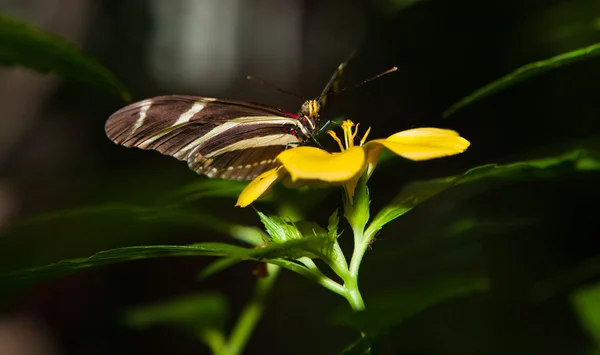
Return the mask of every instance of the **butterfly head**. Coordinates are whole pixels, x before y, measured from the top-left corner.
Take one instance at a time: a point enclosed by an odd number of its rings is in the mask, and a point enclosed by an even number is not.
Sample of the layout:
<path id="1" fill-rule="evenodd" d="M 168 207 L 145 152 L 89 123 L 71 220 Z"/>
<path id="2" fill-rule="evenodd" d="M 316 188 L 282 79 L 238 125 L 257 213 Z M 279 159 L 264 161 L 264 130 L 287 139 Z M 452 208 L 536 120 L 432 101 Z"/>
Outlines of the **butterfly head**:
<path id="1" fill-rule="evenodd" d="M 300 118 L 311 131 L 313 131 L 317 129 L 319 121 L 319 114 L 321 107 L 317 99 L 309 100 L 304 102 L 298 114 Z"/>

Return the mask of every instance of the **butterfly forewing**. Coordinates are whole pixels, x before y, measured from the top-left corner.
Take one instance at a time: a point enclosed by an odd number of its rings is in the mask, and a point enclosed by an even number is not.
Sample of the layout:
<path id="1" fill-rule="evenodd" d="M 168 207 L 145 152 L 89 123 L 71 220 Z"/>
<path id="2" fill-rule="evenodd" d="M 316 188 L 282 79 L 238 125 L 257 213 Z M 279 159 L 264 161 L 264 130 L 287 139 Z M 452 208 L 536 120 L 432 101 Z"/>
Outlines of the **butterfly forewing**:
<path id="1" fill-rule="evenodd" d="M 105 127 L 108 137 L 116 143 L 129 147 L 156 150 L 160 152 L 188 162 L 189 167 L 198 173 L 213 177 L 243 180 L 252 179 L 261 173 L 278 165 L 275 158 L 280 152 L 305 140 L 309 133 L 296 115 L 284 112 L 272 107 L 251 103 L 190 96 L 172 95 L 152 98 L 132 104 L 114 113 L 108 120 Z"/>

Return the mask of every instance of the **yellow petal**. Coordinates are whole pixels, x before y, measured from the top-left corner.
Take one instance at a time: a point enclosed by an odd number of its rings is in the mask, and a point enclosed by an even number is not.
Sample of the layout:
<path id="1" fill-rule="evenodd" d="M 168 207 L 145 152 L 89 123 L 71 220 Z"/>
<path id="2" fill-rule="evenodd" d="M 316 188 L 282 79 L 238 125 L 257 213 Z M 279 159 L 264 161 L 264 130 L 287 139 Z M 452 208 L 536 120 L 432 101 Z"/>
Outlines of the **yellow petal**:
<path id="1" fill-rule="evenodd" d="M 469 146 L 470 142 L 463 138 L 456 132 L 452 130 L 433 128 L 416 128 L 397 133 L 385 139 L 379 139 L 368 142 L 366 145 L 382 145 L 396 154 L 408 159 L 417 161 L 431 159 L 458 154 L 466 150 Z"/>
<path id="2" fill-rule="evenodd" d="M 289 173 L 293 182 L 299 179 L 308 180 L 318 180 L 330 182 L 341 182 L 346 181 L 361 173 L 366 163 L 364 150 L 360 147 L 354 147 L 339 153 L 332 153 L 313 147 L 300 147 L 289 149 L 279 154 L 277 158 Z"/>
<path id="3" fill-rule="evenodd" d="M 246 186 L 239 196 L 235 206 L 246 207 L 262 196 L 266 194 L 275 183 L 286 175 L 285 171 L 281 166 L 267 171 L 258 176 Z"/>

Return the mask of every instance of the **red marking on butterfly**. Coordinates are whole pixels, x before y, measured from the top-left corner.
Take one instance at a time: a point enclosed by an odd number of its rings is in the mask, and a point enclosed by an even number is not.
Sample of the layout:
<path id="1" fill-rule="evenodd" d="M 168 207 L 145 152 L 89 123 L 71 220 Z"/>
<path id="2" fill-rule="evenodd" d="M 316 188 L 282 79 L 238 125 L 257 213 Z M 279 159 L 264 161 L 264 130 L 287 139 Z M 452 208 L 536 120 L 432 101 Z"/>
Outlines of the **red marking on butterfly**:
<path id="1" fill-rule="evenodd" d="M 296 119 L 298 119 L 301 117 L 298 114 L 290 112 L 280 109 L 278 109 L 279 111 L 288 116 Z"/>

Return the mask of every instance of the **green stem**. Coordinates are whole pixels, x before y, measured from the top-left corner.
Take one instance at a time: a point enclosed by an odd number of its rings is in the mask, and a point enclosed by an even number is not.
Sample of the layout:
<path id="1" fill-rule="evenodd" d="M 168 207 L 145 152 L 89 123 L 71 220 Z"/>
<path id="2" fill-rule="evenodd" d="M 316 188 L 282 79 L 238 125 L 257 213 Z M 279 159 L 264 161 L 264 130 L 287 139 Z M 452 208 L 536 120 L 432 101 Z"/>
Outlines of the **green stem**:
<path id="1" fill-rule="evenodd" d="M 365 242 L 362 228 L 353 228 L 354 238 L 354 248 L 350 264 L 349 269 L 350 276 L 356 280 L 358 279 L 358 274 L 361 263 L 365 253 L 368 247 L 368 241 Z"/>
<path id="2" fill-rule="evenodd" d="M 345 283 L 346 292 L 345 297 L 354 311 L 360 311 L 365 310 L 365 305 L 358 287 L 357 281 L 353 279 Z"/>
<path id="3" fill-rule="evenodd" d="M 301 262 L 307 265 L 304 266 L 291 262 L 279 259 L 270 260 L 270 262 L 297 273 L 311 280 L 335 293 L 345 297 L 346 291 L 344 287 L 323 274 L 321 272 L 311 259 L 307 258 L 302 258 Z"/>
<path id="4" fill-rule="evenodd" d="M 198 337 L 210 348 L 212 355 L 228 355 L 226 341 L 224 334 L 220 330 L 214 329 L 204 329 L 203 331 L 199 332 Z"/>
<path id="5" fill-rule="evenodd" d="M 267 264 L 268 276 L 259 280 L 255 291 L 253 297 L 250 301 L 244 308 L 230 335 L 227 354 L 230 355 L 236 355 L 241 354 L 247 342 L 258 323 L 264 311 L 266 298 L 269 292 L 272 288 L 280 270 L 276 265 Z"/>
<path id="6" fill-rule="evenodd" d="M 347 275 L 344 278 L 344 287 L 346 291 L 345 295 L 344 295 L 354 311 L 365 310 L 365 305 L 358 287 L 358 273 L 360 265 L 368 244 L 363 242 L 363 228 L 353 227 L 354 241 L 354 248 L 350 264 Z"/>

